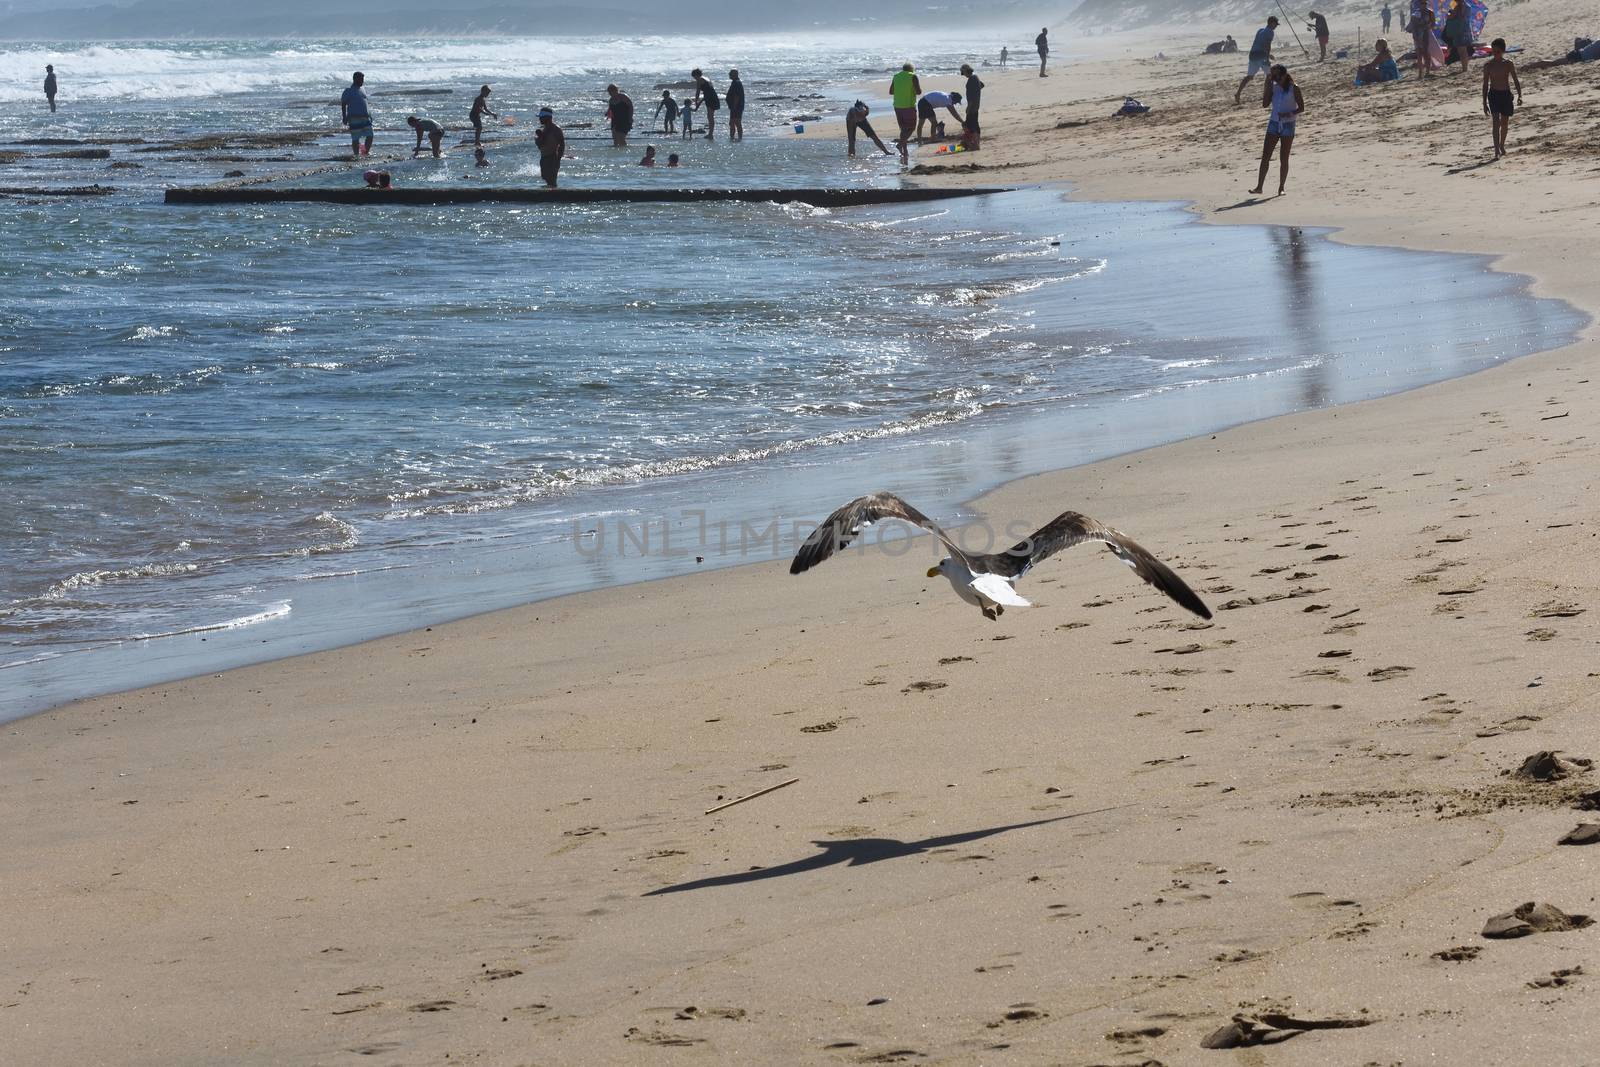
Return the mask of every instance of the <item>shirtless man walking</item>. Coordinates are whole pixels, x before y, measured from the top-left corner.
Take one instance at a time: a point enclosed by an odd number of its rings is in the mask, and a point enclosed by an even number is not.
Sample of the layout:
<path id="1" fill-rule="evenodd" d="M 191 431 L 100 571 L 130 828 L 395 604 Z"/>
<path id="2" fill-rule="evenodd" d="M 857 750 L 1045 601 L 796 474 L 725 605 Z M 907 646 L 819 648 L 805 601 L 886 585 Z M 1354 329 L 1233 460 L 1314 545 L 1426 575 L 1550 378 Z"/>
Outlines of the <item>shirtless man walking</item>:
<path id="1" fill-rule="evenodd" d="M 1494 147 L 1495 160 L 1506 155 L 1505 145 L 1510 121 L 1516 106 L 1522 105 L 1522 91 L 1514 63 L 1505 56 L 1506 43 L 1503 38 L 1496 38 L 1491 45 L 1493 55 L 1484 65 L 1482 86 L 1484 113 L 1490 116 Z M 1515 86 L 1515 104 L 1513 104 L 1512 85 Z"/>

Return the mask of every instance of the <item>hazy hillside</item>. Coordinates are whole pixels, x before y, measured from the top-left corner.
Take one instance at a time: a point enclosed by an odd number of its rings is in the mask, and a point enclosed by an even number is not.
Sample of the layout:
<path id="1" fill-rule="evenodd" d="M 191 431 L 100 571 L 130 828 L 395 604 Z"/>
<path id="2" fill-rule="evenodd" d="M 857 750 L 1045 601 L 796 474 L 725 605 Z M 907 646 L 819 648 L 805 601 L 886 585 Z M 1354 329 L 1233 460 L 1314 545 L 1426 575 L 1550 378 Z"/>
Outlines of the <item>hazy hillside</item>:
<path id="1" fill-rule="evenodd" d="M 201 0 L 147 0 L 74 9 L 31 10 L 36 0 L 25 0 L 27 8 L 12 8 L 0 23 L 0 39 L 161 38 L 513 34 L 603 34 L 756 32 L 806 28 L 847 30 L 880 27 L 948 27 L 971 22 L 974 9 L 966 2 L 914 0 L 812 0 L 804 5 L 772 0 L 753 0 L 735 5 L 664 6 L 659 0 L 602 0 L 602 5 L 517 3 L 506 0 L 467 0 L 454 4 L 423 4 L 416 0 L 400 0 L 395 4 L 336 5 L 316 0 L 280 0 L 247 5 L 219 4 Z M 1040 11 L 1059 11 L 1059 5 L 1031 0 L 1001 0 L 984 4 L 984 24 L 1034 21 Z M 0 12 L 7 12 L 7 0 L 0 0 Z"/>
<path id="2" fill-rule="evenodd" d="M 1244 27 L 1253 27 L 1263 23 L 1269 14 L 1285 18 L 1284 8 L 1294 18 L 1296 29 L 1303 29 L 1305 11 L 1313 8 L 1326 14 L 1336 31 L 1341 21 L 1352 25 L 1358 17 L 1363 24 L 1374 22 L 1384 0 L 1353 2 L 1342 0 L 1320 4 L 1307 0 L 1286 0 L 1282 9 L 1275 0 L 1085 0 L 1070 14 L 1069 21 L 1073 27 L 1113 30 L 1152 26 L 1167 23 L 1178 29 L 1187 24 L 1212 26 L 1234 24 Z M 1398 8 L 1403 0 L 1391 0 L 1391 6 Z"/>

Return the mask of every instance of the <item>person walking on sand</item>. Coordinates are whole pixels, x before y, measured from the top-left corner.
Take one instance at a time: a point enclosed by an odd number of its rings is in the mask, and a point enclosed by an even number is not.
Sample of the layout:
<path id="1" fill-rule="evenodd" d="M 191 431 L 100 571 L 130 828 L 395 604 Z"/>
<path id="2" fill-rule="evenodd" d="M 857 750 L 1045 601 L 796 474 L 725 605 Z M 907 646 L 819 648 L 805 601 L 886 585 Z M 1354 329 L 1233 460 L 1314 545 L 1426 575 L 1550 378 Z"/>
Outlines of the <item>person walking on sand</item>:
<path id="1" fill-rule="evenodd" d="M 442 142 L 445 131 L 441 124 L 431 119 L 413 115 L 407 117 L 406 122 L 416 133 L 416 141 L 413 151 L 413 158 L 422 151 L 422 143 L 425 135 L 428 139 L 433 158 L 440 158 L 442 154 Z"/>
<path id="2" fill-rule="evenodd" d="M 1264 87 L 1262 108 L 1270 108 L 1270 115 L 1256 187 L 1249 191 L 1256 196 L 1262 193 L 1274 149 L 1280 146 L 1278 196 L 1284 194 L 1289 166 L 1289 158 L 1298 118 L 1305 109 L 1303 94 L 1284 65 L 1275 65 L 1271 69 Z"/>
<path id="3" fill-rule="evenodd" d="M 1235 100 L 1236 105 L 1242 104 L 1242 91 L 1257 73 L 1269 72 L 1271 65 L 1271 52 L 1276 29 L 1279 23 L 1277 16 L 1269 16 L 1264 27 L 1256 32 L 1248 57 L 1247 75 L 1240 81 Z"/>
<path id="4" fill-rule="evenodd" d="M 353 156 L 361 156 L 370 154 L 374 136 L 367 96 L 364 91 L 364 74 L 358 70 L 352 77 L 352 83 L 341 95 L 341 122 L 349 128 Z"/>
<path id="5" fill-rule="evenodd" d="M 1307 17 L 1311 19 L 1308 27 L 1313 33 L 1319 44 L 1319 63 L 1326 61 L 1328 44 L 1330 39 L 1330 31 L 1325 15 L 1314 10 L 1307 12 Z"/>
<path id="6" fill-rule="evenodd" d="M 920 82 L 911 63 L 907 61 L 891 81 L 891 99 L 899 127 L 896 144 L 903 161 L 909 161 L 909 141 L 918 124 L 918 101 L 922 94 Z"/>
<path id="7" fill-rule="evenodd" d="M 49 109 L 53 113 L 57 111 L 56 99 L 58 88 L 57 78 L 52 64 L 47 64 L 43 86 Z"/>
<path id="8" fill-rule="evenodd" d="M 661 132 L 669 134 L 676 132 L 676 121 L 679 110 L 678 102 L 672 97 L 670 89 L 665 89 L 655 111 L 655 117 L 659 119 L 665 110 L 665 117 Z"/>
<path id="9" fill-rule="evenodd" d="M 490 85 L 483 85 L 473 102 L 469 114 L 469 118 L 474 130 L 474 147 L 480 147 L 483 128 L 483 116 L 487 115 L 494 119 L 500 117 L 488 107 L 488 98 L 491 93 Z"/>
<path id="10" fill-rule="evenodd" d="M 610 84 L 605 88 L 609 101 L 608 115 L 614 147 L 627 147 L 627 137 L 633 126 L 634 120 L 634 104 L 629 95 L 621 91 L 615 84 Z"/>
<path id="11" fill-rule="evenodd" d="M 1463 75 L 1468 74 L 1473 48 L 1471 21 L 1471 14 L 1464 0 L 1455 0 L 1447 14 L 1444 27 L 1444 37 L 1447 47 L 1461 65 Z"/>
<path id="12" fill-rule="evenodd" d="M 557 188 L 560 165 L 566 149 L 566 144 L 563 130 L 555 121 L 553 111 L 547 107 L 541 109 L 538 115 L 539 128 L 535 133 L 535 142 L 540 154 L 540 173 L 547 186 L 552 189 Z"/>
<path id="13" fill-rule="evenodd" d="M 1514 63 L 1506 57 L 1506 41 L 1502 38 L 1496 38 L 1491 42 L 1492 56 L 1484 65 L 1482 85 L 1484 112 L 1490 116 L 1495 158 L 1499 159 L 1506 154 L 1506 141 L 1510 120 L 1517 106 L 1522 105 L 1522 91 Z M 1511 89 L 1514 84 L 1516 90 L 1515 105 Z"/>
<path id="14" fill-rule="evenodd" d="M 745 91 L 737 69 L 732 69 L 728 72 L 729 82 L 724 93 L 724 99 L 729 113 L 727 131 L 731 142 L 743 142 L 743 125 L 742 120 L 746 102 Z"/>
<path id="15" fill-rule="evenodd" d="M 853 158 L 856 154 L 856 142 L 858 133 L 864 133 L 886 156 L 890 152 L 877 134 L 868 120 L 870 108 L 864 101 L 858 99 L 846 114 L 845 121 L 847 136 L 847 155 Z"/>
<path id="16" fill-rule="evenodd" d="M 705 139 L 714 141 L 715 133 L 715 115 L 721 104 L 720 96 L 712 83 L 704 75 L 700 68 L 695 68 L 691 75 L 696 85 L 695 103 L 703 105 L 707 131 Z"/>
<path id="17" fill-rule="evenodd" d="M 1044 27 L 1036 38 L 1036 47 L 1040 60 L 1039 78 L 1049 77 L 1046 71 L 1049 52 L 1048 33 L 1048 28 Z"/>

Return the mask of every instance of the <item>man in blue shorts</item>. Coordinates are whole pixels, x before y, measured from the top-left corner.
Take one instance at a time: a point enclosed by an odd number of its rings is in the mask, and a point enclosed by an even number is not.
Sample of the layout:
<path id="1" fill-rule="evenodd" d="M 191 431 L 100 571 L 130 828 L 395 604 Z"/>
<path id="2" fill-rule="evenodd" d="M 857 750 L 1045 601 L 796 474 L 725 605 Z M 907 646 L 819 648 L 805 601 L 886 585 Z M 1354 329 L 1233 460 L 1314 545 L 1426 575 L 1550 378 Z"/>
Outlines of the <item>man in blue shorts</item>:
<path id="1" fill-rule="evenodd" d="M 343 93 L 341 99 L 341 121 L 349 127 L 353 156 L 369 155 L 373 140 L 373 126 L 368 106 L 368 100 L 363 88 L 364 74 L 358 71 L 353 74 L 352 84 Z"/>
<path id="2" fill-rule="evenodd" d="M 1248 69 L 1236 92 L 1235 104 L 1240 105 L 1243 90 L 1257 73 L 1267 74 L 1271 67 L 1271 51 L 1276 29 L 1279 23 L 1277 16 L 1269 16 L 1265 26 L 1256 33 L 1248 57 Z"/>

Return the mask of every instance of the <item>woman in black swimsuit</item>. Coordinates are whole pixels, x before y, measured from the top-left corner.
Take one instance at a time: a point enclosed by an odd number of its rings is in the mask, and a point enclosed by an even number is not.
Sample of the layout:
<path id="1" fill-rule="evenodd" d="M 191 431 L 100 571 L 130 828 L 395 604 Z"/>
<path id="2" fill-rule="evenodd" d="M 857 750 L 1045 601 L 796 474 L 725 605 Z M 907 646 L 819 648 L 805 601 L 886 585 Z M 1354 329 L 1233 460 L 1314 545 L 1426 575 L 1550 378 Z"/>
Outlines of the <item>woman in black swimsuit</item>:
<path id="1" fill-rule="evenodd" d="M 714 86 L 704 75 L 700 68 L 695 68 L 691 75 L 696 85 L 695 103 L 703 103 L 707 128 L 706 140 L 714 140 L 716 111 L 721 108 L 721 99 Z"/>

